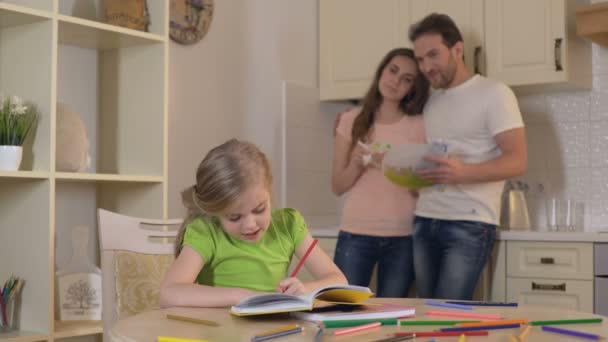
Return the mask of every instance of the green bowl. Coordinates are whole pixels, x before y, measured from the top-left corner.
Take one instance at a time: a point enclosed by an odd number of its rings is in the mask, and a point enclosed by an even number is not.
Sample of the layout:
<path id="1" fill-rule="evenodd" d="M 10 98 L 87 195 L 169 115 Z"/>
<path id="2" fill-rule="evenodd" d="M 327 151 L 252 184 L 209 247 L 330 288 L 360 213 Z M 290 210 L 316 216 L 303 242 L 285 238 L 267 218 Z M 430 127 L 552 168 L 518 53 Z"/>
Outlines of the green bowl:
<path id="1" fill-rule="evenodd" d="M 433 182 L 424 179 L 418 176 L 410 169 L 406 169 L 398 170 L 394 168 L 385 166 L 384 169 L 384 174 L 389 180 L 398 185 L 406 187 L 412 190 L 416 190 L 428 187 L 434 184 Z"/>

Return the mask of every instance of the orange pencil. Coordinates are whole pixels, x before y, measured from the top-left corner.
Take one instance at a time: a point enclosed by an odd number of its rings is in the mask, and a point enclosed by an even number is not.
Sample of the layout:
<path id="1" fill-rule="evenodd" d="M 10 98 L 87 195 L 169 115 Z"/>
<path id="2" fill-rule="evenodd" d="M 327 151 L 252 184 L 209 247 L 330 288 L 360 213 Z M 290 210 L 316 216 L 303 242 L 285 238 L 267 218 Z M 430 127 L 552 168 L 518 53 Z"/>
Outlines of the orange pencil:
<path id="1" fill-rule="evenodd" d="M 304 255 L 300 260 L 293 272 L 291 273 L 290 277 L 295 277 L 303 265 L 305 261 L 314 248 L 318 241 L 319 240 L 315 239 L 313 241 Z"/>
<path id="2" fill-rule="evenodd" d="M 514 320 L 502 320 L 488 321 L 482 322 L 462 323 L 456 324 L 456 326 L 463 327 L 469 327 L 490 326 L 497 325 L 518 324 L 524 324 L 528 323 L 528 320 L 524 319 L 518 319 Z"/>
<path id="3" fill-rule="evenodd" d="M 381 326 L 381 322 L 374 322 L 372 323 L 366 324 L 348 328 L 336 330 L 333 334 L 334 336 L 338 336 L 347 334 L 366 330 Z"/>

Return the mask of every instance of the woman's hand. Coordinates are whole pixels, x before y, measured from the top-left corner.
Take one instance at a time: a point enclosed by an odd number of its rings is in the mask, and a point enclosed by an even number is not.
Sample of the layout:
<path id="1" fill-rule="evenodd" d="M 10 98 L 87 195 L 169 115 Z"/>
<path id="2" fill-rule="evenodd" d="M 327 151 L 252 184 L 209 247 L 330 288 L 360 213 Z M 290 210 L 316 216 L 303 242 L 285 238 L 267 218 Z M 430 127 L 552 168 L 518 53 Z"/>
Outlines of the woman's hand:
<path id="1" fill-rule="evenodd" d="M 301 295 L 307 293 L 306 288 L 302 282 L 298 279 L 294 277 L 290 277 L 282 280 L 277 287 L 276 292 L 281 293 L 292 295 Z"/>
<path id="2" fill-rule="evenodd" d="M 370 152 L 365 148 L 358 144 L 356 144 L 353 149 L 351 153 L 349 162 L 349 166 L 358 169 L 363 169 L 368 163 L 365 162 L 364 157 L 370 155 Z"/>

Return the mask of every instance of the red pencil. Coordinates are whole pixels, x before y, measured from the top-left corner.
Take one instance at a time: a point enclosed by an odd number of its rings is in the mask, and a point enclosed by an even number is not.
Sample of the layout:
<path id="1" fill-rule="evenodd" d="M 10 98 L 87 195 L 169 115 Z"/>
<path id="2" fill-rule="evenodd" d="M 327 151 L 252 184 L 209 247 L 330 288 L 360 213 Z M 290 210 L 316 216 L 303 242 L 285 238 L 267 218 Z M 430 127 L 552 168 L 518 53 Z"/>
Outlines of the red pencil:
<path id="1" fill-rule="evenodd" d="M 304 255 L 300 260 L 296 267 L 291 274 L 290 277 L 295 277 L 303 265 L 305 261 L 314 248 L 318 241 L 319 240 L 315 239 L 313 241 Z"/>
<path id="2" fill-rule="evenodd" d="M 455 331 L 444 332 L 436 331 L 427 331 L 425 332 L 399 332 L 395 333 L 395 337 L 404 336 L 409 336 L 413 334 L 416 337 L 436 337 L 457 336 L 463 335 L 470 336 L 488 336 L 488 331 L 463 331 L 459 332 Z"/>

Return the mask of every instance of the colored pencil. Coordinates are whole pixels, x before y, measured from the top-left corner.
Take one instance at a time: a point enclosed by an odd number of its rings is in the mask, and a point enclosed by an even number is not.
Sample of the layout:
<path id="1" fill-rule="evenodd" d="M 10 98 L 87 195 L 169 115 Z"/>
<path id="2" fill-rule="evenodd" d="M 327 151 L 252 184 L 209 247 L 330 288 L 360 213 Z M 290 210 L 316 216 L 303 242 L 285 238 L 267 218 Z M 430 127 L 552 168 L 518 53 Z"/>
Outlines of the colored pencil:
<path id="1" fill-rule="evenodd" d="M 446 301 L 446 303 L 463 305 L 478 306 L 502 306 L 517 307 L 519 303 L 513 302 L 509 303 L 503 302 L 495 302 L 473 301 Z"/>
<path id="2" fill-rule="evenodd" d="M 576 337 L 594 340 L 600 340 L 602 337 L 598 335 L 577 331 L 549 326 L 542 326 L 542 330 L 545 331 L 553 332 Z"/>
<path id="3" fill-rule="evenodd" d="M 295 329 L 299 327 L 299 325 L 297 324 L 291 324 L 277 328 L 265 331 L 261 333 L 255 335 L 254 337 L 261 337 L 265 336 L 270 335 L 281 332 Z"/>
<path id="4" fill-rule="evenodd" d="M 372 322 L 374 323 L 370 323 L 353 327 L 346 328 L 337 330 L 333 332 L 334 337 L 335 336 L 339 336 L 352 333 L 358 332 L 375 328 L 381 326 L 381 322 Z"/>
<path id="5" fill-rule="evenodd" d="M 169 314 L 167 314 L 165 318 L 175 320 L 186 322 L 195 323 L 210 326 L 219 326 L 218 322 L 213 321 L 200 319 L 196 318 L 177 315 Z"/>
<path id="6" fill-rule="evenodd" d="M 526 327 L 521 333 L 518 337 L 517 336 L 519 342 L 524 342 L 529 334 L 530 334 L 532 326 L 530 325 L 526 325 Z"/>
<path id="7" fill-rule="evenodd" d="M 158 336 L 157 338 L 157 342 L 209 342 L 205 340 L 191 339 L 181 338 L 177 337 L 163 336 Z"/>
<path id="8" fill-rule="evenodd" d="M 437 306 L 441 307 L 445 307 L 458 309 L 469 310 L 473 310 L 473 307 L 470 305 L 457 304 L 446 302 L 437 301 L 431 300 L 427 300 L 426 302 L 425 300 L 425 305 Z"/>
<path id="9" fill-rule="evenodd" d="M 535 321 L 531 321 L 530 324 L 534 326 L 543 325 L 550 325 L 571 324 L 579 324 L 596 323 L 600 323 L 604 320 L 601 318 L 592 318 L 588 319 L 579 319 L 559 320 L 555 320 Z"/>
<path id="10" fill-rule="evenodd" d="M 465 335 L 470 336 L 488 336 L 489 332 L 487 331 L 462 331 L 464 332 L 456 331 L 423 331 L 419 332 L 399 332 L 395 333 L 395 336 L 400 336 L 413 334 L 417 337 L 444 337 Z"/>
<path id="11" fill-rule="evenodd" d="M 416 338 L 415 337 L 415 335 L 411 334 L 407 335 L 401 336 L 393 336 L 386 338 L 372 341 L 375 342 L 395 342 L 408 340 Z"/>
<path id="12" fill-rule="evenodd" d="M 391 318 L 387 319 L 370 319 L 348 320 L 330 320 L 322 322 L 325 328 L 339 328 L 352 327 L 370 323 L 378 322 L 382 325 L 397 325 L 399 320 L 396 318 Z"/>
<path id="13" fill-rule="evenodd" d="M 295 277 L 303 265 L 305 261 L 314 248 L 318 241 L 319 240 L 315 239 L 313 241 L 302 258 L 300 260 L 296 267 L 291 274 L 290 277 Z"/>
<path id="14" fill-rule="evenodd" d="M 429 310 L 425 313 L 428 315 L 442 316 L 446 316 L 466 318 L 486 319 L 490 319 L 497 320 L 502 318 L 502 315 L 492 314 L 470 313 L 466 312 L 446 311 Z"/>
<path id="15" fill-rule="evenodd" d="M 442 328 L 439 330 L 444 331 L 453 331 L 462 332 L 466 331 L 483 330 L 491 330 L 506 329 L 519 328 L 521 324 L 506 324 L 504 325 L 492 325 L 488 326 L 468 327 L 462 327 L 446 328 Z"/>
<path id="16" fill-rule="evenodd" d="M 460 323 L 456 325 L 459 327 L 464 327 L 485 326 L 497 325 L 514 324 L 527 324 L 529 320 L 523 319 L 517 319 L 515 320 L 502 320 L 490 321 L 478 322 L 474 322 Z"/>
<path id="17" fill-rule="evenodd" d="M 458 342 L 466 342 L 466 335 L 462 334 L 462 336 L 461 334 L 458 340 Z"/>
<path id="18" fill-rule="evenodd" d="M 254 342 L 259 342 L 264 341 L 275 338 L 289 335 L 302 332 L 304 328 L 300 327 L 299 327 L 289 330 L 282 331 L 271 334 L 261 336 L 257 336 L 253 337 L 251 341 Z"/>
<path id="19" fill-rule="evenodd" d="M 319 325 L 318 330 L 315 336 L 315 342 L 321 342 L 321 341 L 323 334 L 324 330 L 323 325 Z"/>
<path id="20" fill-rule="evenodd" d="M 418 321 L 402 320 L 399 325 L 414 326 L 419 326 L 442 325 L 448 325 L 452 326 L 453 325 L 469 323 L 477 323 L 481 321 L 473 320 L 438 320 Z"/>

